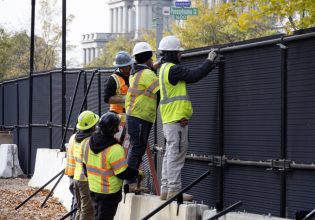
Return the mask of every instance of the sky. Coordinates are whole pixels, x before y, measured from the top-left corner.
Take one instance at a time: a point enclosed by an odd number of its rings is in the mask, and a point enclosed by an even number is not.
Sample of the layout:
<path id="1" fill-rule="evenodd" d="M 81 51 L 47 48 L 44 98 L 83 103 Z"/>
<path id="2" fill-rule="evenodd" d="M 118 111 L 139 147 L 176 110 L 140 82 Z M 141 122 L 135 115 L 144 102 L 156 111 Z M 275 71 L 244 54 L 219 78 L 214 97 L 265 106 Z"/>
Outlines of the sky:
<path id="1" fill-rule="evenodd" d="M 75 17 L 71 25 L 66 28 L 68 29 L 67 36 L 67 41 L 70 41 L 70 44 L 76 46 L 76 48 L 70 52 L 67 52 L 67 60 L 71 60 L 71 65 L 66 67 L 80 67 L 82 63 L 82 55 L 80 42 L 83 34 L 101 32 L 109 32 L 108 22 L 109 18 L 106 2 L 106 0 L 67 0 L 67 14 L 73 14 Z M 26 29 L 29 34 L 31 26 L 31 4 L 32 0 L 0 0 L 0 25 L 11 31 L 17 31 Z M 40 28 L 35 24 L 35 34 L 40 35 Z M 61 14 L 61 8 L 62 0 L 58 0 L 58 6 Z M 38 11 L 39 5 L 39 0 L 36 0 L 36 8 Z M 61 15 L 60 18 L 55 18 L 61 22 Z"/>

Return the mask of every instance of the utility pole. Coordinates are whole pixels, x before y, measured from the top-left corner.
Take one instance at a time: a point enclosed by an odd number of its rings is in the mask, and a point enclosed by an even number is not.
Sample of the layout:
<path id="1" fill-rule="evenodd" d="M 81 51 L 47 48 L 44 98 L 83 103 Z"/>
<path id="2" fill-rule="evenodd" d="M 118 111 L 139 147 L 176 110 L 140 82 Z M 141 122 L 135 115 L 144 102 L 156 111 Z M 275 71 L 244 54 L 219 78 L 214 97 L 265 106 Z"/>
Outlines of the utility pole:
<path id="1" fill-rule="evenodd" d="M 163 36 L 163 19 L 162 8 L 163 6 L 162 1 L 164 0 L 158 0 L 156 6 L 156 55 L 158 59 L 159 57 L 158 46 Z"/>

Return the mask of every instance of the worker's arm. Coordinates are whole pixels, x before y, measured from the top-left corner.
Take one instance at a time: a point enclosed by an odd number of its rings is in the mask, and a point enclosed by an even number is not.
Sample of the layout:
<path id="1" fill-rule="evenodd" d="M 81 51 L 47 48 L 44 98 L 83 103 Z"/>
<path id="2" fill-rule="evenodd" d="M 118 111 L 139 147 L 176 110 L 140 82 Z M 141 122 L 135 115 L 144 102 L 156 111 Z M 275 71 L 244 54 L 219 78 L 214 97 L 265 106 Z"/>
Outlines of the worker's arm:
<path id="1" fill-rule="evenodd" d="M 124 97 L 122 97 L 116 96 L 116 91 L 117 85 L 115 79 L 111 76 L 105 81 L 104 90 L 104 99 L 105 103 L 112 104 L 117 104 L 124 103 Z"/>
<path id="2" fill-rule="evenodd" d="M 198 81 L 207 76 L 210 71 L 215 67 L 214 63 L 207 59 L 203 62 L 203 63 L 196 68 L 192 69 L 184 68 L 179 65 L 175 65 L 170 68 L 169 73 L 169 81 L 172 85 L 176 85 L 179 81 L 184 81 L 187 83 L 193 83 Z"/>

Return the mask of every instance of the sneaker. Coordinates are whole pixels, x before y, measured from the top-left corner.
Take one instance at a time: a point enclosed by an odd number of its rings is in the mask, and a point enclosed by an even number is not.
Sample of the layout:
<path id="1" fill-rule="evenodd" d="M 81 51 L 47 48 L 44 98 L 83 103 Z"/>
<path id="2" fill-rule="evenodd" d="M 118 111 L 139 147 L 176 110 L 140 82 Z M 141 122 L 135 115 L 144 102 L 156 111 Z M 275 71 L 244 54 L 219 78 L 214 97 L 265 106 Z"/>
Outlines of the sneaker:
<path id="1" fill-rule="evenodd" d="M 183 201 L 192 201 L 193 199 L 193 195 L 188 194 L 184 193 L 183 196 Z M 179 191 L 170 191 L 172 192 L 168 192 L 167 196 L 167 200 L 175 196 Z"/>

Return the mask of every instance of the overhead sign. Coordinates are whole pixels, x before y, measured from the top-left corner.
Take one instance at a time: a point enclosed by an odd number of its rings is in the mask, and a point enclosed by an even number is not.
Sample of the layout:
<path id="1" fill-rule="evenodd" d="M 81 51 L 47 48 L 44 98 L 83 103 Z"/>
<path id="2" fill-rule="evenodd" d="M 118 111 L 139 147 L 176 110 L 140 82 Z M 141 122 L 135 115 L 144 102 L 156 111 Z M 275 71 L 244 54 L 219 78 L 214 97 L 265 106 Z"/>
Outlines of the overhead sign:
<path id="1" fill-rule="evenodd" d="M 171 10 L 171 15 L 173 15 L 175 20 L 186 20 L 187 18 L 187 16 L 197 16 L 198 14 L 198 8 L 192 8 L 176 7 L 172 7 Z"/>
<path id="2" fill-rule="evenodd" d="M 189 0 L 179 0 L 175 1 L 175 6 L 178 7 L 190 7 L 191 5 L 191 1 Z"/>

